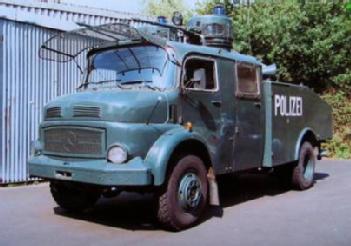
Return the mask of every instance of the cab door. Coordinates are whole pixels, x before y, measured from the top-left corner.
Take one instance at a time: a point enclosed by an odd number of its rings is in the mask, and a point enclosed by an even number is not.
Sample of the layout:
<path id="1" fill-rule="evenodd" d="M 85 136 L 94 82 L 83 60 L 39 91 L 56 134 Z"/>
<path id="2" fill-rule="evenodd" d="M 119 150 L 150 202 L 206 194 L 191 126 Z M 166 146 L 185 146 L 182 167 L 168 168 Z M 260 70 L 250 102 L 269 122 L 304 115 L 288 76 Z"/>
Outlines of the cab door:
<path id="1" fill-rule="evenodd" d="M 182 71 L 182 122 L 191 122 L 193 126 L 193 130 L 204 138 L 206 142 L 212 158 L 213 164 L 216 174 L 225 173 L 231 165 L 232 143 L 227 143 L 231 136 L 226 136 L 228 127 L 225 126 L 226 112 L 222 111 L 223 101 L 221 91 L 222 82 L 219 75 L 222 74 L 220 70 L 221 66 L 220 59 L 201 55 L 191 55 L 184 60 Z"/>
<path id="2" fill-rule="evenodd" d="M 264 137 L 263 112 L 264 109 L 262 104 L 261 89 L 261 83 L 262 79 L 261 72 L 261 67 L 255 64 L 243 62 L 235 62 L 234 67 L 234 90 L 233 94 L 234 98 L 235 122 L 233 153 L 233 170 L 243 170 L 261 166 L 263 155 L 263 141 Z"/>

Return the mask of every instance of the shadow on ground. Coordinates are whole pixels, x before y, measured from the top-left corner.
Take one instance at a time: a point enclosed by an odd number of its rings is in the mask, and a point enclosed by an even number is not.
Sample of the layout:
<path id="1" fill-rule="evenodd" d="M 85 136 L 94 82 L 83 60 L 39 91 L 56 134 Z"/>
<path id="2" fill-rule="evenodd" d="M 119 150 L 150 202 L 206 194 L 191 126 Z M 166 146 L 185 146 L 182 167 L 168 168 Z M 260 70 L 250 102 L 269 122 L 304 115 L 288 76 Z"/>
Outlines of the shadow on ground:
<path id="1" fill-rule="evenodd" d="M 54 208 L 55 214 L 81 220 L 88 221 L 106 226 L 122 228 L 129 230 L 157 230 L 161 229 L 155 218 L 155 202 L 152 195 L 141 195 L 134 193 L 123 193 L 119 196 L 112 199 L 101 199 L 94 208 L 82 214 L 72 214 L 67 212 L 59 207 Z M 285 193 L 292 189 L 288 186 L 284 185 L 276 178 L 270 175 L 254 174 L 246 174 L 239 176 L 228 176 L 220 179 L 219 184 L 221 207 L 210 207 L 202 222 L 210 219 L 213 217 L 220 217 L 224 216 L 222 208 L 231 207 L 244 202 L 257 199 L 264 196 L 273 196 Z M 315 178 L 316 182 L 327 178 L 330 174 L 322 173 L 316 173 Z"/>

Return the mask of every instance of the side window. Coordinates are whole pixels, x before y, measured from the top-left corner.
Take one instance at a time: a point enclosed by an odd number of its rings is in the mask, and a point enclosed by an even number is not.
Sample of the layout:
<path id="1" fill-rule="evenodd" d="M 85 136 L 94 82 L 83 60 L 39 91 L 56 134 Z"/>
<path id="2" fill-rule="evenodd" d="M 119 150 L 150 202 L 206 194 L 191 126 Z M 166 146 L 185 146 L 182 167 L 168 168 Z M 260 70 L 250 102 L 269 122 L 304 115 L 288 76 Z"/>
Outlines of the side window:
<path id="1" fill-rule="evenodd" d="M 183 86 L 188 89 L 197 90 L 207 90 L 212 91 L 217 89 L 217 83 L 215 71 L 215 63 L 213 60 L 209 60 L 198 58 L 191 58 L 186 61 L 184 68 Z"/>
<path id="2" fill-rule="evenodd" d="M 261 82 L 260 70 L 257 66 L 252 64 L 239 62 L 240 63 L 236 63 L 236 72 L 237 76 L 236 91 L 236 96 L 247 98 L 258 98 L 260 94 L 260 80 Z"/>

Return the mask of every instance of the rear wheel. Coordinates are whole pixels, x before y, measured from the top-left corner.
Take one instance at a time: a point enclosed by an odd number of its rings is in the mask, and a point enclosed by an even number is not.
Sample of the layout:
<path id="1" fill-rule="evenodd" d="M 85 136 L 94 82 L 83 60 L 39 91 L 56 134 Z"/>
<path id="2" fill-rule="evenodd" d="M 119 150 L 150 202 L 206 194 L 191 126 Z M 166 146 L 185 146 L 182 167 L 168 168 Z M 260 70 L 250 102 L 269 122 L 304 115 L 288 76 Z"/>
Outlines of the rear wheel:
<path id="1" fill-rule="evenodd" d="M 158 219 L 166 228 L 177 231 L 194 225 L 199 219 L 205 210 L 207 203 L 207 194 L 208 190 L 207 179 L 207 171 L 202 160 L 194 155 L 188 155 L 179 159 L 170 174 L 166 185 L 159 196 L 158 201 L 159 205 L 158 214 Z"/>
<path id="2" fill-rule="evenodd" d="M 93 206 L 99 198 L 101 194 L 101 192 L 99 189 L 85 185 L 76 183 L 64 182 L 50 181 L 50 190 L 53 197 L 56 203 L 61 207 L 66 210 L 70 212 L 82 212 L 87 209 Z"/>
<path id="3" fill-rule="evenodd" d="M 293 170 L 292 177 L 292 181 L 293 185 L 296 189 L 303 190 L 307 189 L 313 186 L 314 180 L 314 173 L 316 161 L 316 157 L 314 153 L 314 149 L 311 143 L 309 142 L 304 142 L 301 146 L 299 156 L 299 160 L 297 165 Z"/>

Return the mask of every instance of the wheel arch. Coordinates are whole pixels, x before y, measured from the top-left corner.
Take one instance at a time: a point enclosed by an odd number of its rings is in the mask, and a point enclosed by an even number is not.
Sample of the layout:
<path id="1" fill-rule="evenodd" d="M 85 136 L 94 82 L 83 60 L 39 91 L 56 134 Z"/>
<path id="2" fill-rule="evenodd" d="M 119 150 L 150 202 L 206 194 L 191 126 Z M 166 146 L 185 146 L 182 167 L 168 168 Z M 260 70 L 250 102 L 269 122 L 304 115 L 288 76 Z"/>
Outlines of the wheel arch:
<path id="1" fill-rule="evenodd" d="M 172 160 L 177 156 L 182 153 L 193 154 L 199 157 L 204 163 L 207 169 L 211 166 L 211 156 L 206 144 L 206 141 L 198 134 L 194 132 L 191 132 L 183 128 L 181 129 L 172 130 L 162 135 L 154 144 L 146 156 L 145 161 L 150 168 L 154 177 L 154 185 L 158 186 L 163 184 L 166 178 L 167 172 L 172 164 Z"/>
<path id="2" fill-rule="evenodd" d="M 309 141 L 312 145 L 314 147 L 319 146 L 319 142 L 317 136 L 312 128 L 308 127 L 305 127 L 300 133 L 295 146 L 295 160 L 298 160 L 299 158 L 299 154 L 301 145 L 306 141 Z"/>
<path id="3" fill-rule="evenodd" d="M 196 156 L 200 158 L 203 162 L 206 168 L 212 167 L 211 166 L 211 158 L 207 148 L 205 144 L 197 139 L 188 139 L 179 143 L 174 150 L 169 159 L 169 162 L 167 166 L 167 170 L 169 170 L 171 164 L 173 160 L 174 160 L 180 155 L 187 154 L 191 154 Z"/>

